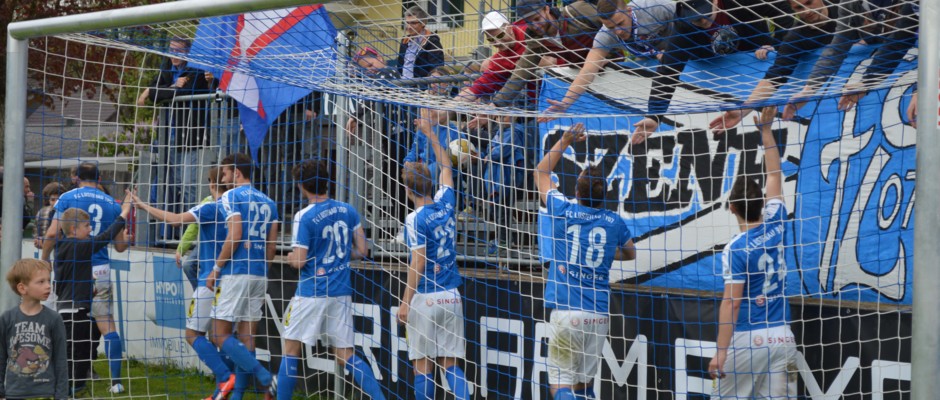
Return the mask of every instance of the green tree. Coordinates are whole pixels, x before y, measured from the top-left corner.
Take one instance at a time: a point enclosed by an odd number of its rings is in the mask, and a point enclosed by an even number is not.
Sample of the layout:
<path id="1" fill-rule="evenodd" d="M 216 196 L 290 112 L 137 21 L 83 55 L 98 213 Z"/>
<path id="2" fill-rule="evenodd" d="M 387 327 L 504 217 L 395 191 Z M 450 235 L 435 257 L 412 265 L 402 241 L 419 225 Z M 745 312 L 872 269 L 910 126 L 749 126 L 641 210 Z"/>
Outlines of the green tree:
<path id="1" fill-rule="evenodd" d="M 70 96 L 81 95 L 91 99 L 99 94 L 104 98 L 114 102 L 119 102 L 119 92 L 116 84 L 121 83 L 122 77 L 120 65 L 140 65 L 143 59 L 137 56 L 129 56 L 126 52 L 70 42 L 67 47 L 64 40 L 51 37 L 31 39 L 30 47 L 47 49 L 46 53 L 30 52 L 28 64 L 33 68 L 65 77 L 63 79 L 47 80 L 39 90 L 30 90 L 28 98 L 28 108 L 37 107 L 43 104 L 51 106 L 51 99 L 42 94 L 52 92 Z M 0 77 L 6 77 L 6 48 L 7 26 L 11 22 L 46 18 L 165 2 L 168 0 L 3 0 L 0 5 Z M 0 79 L 0 160 L 3 159 L 3 139 L 5 135 L 5 105 L 6 79 Z M 115 85 L 100 85 L 101 82 Z M 95 77 L 95 79 L 82 79 L 86 77 Z"/>

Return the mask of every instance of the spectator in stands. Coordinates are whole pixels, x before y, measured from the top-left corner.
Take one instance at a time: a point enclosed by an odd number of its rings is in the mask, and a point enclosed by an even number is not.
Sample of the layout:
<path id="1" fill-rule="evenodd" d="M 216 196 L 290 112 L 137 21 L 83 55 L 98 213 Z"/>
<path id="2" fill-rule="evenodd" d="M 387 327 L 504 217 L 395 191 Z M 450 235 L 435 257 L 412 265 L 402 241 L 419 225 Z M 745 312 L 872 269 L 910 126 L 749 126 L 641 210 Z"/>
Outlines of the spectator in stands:
<path id="1" fill-rule="evenodd" d="M 545 0 L 519 0 L 516 4 L 516 13 L 527 25 L 525 51 L 515 64 L 512 74 L 493 99 L 493 104 L 497 106 L 511 105 L 514 98 L 523 92 L 523 86 L 537 78 L 538 67 L 545 66 L 542 59 L 549 56 L 557 58 L 557 65 L 582 66 L 592 46 L 595 34 L 603 26 L 594 5 L 585 1 L 577 1 L 561 8 L 550 7 Z"/>
<path id="2" fill-rule="evenodd" d="M 37 214 L 36 219 L 36 232 L 34 240 L 34 245 L 37 249 L 41 249 L 45 238 L 45 234 L 54 218 L 55 212 L 54 207 L 60 195 L 66 192 L 63 185 L 57 182 L 51 182 L 44 187 L 42 193 L 42 200 L 44 205 Z"/>
<path id="3" fill-rule="evenodd" d="M 807 100 L 834 75 L 838 72 L 853 45 L 862 41 L 869 44 L 879 44 L 870 64 L 863 69 L 862 81 L 846 84 L 838 104 L 839 110 L 849 110 L 872 88 L 888 77 L 900 63 L 909 50 L 915 45 L 918 35 L 918 2 L 911 0 L 849 0 L 839 4 L 842 13 L 836 23 L 836 33 L 818 58 L 803 90 L 791 99 L 783 114 L 784 119 L 791 119 Z"/>
<path id="4" fill-rule="evenodd" d="M 670 37 L 673 31 L 673 21 L 676 17 L 676 3 L 671 0 L 639 0 L 631 2 L 629 8 L 624 0 L 601 0 L 597 8 L 599 19 L 603 25 L 594 37 L 592 46 L 584 64 L 562 100 L 547 100 L 551 105 L 545 113 L 562 113 L 582 95 L 593 81 L 600 70 L 608 63 L 611 52 L 625 50 L 636 56 L 645 57 L 655 57 L 665 49 L 666 43 L 664 39 Z M 553 117 L 540 117 L 539 122 L 548 122 Z"/>
<path id="5" fill-rule="evenodd" d="M 524 21 L 513 25 L 505 15 L 497 11 L 492 11 L 485 15 L 481 23 L 481 29 L 484 37 L 497 51 L 485 61 L 482 75 L 470 85 L 461 90 L 457 99 L 465 101 L 488 101 L 489 97 L 500 90 L 512 74 L 518 60 L 524 53 L 526 48 L 525 27 Z M 535 79 L 527 84 L 526 93 L 533 103 L 537 100 Z"/>
<path id="6" fill-rule="evenodd" d="M 398 105 L 368 100 L 351 101 L 351 109 L 356 111 L 346 120 L 346 131 L 352 143 L 356 143 L 360 138 L 373 145 L 379 143 L 381 154 L 385 156 L 379 161 L 372 158 L 373 152 L 368 152 L 366 157 L 376 163 L 380 163 L 382 172 L 380 177 L 382 190 L 391 199 L 405 199 L 405 189 L 400 180 L 401 161 L 407 151 L 407 146 L 410 141 L 410 131 L 406 128 L 410 114 L 409 109 Z M 370 47 L 364 47 L 351 58 L 358 67 L 358 73 L 361 77 L 375 80 L 362 83 L 366 85 L 390 85 L 390 81 L 399 78 L 398 70 L 388 67 L 386 61 L 378 51 Z M 407 213 L 406 204 L 402 201 L 388 201 L 385 210 L 390 219 L 402 222 Z M 394 237 L 394 233 L 390 233 L 389 237 Z"/>
<path id="7" fill-rule="evenodd" d="M 791 26 L 781 42 L 776 48 L 777 54 L 772 67 L 768 70 L 744 103 L 745 109 L 727 111 L 710 122 L 710 127 L 715 134 L 720 134 L 736 126 L 751 112 L 753 107 L 772 97 L 778 88 L 786 83 L 793 72 L 800 63 L 806 60 L 806 56 L 830 43 L 837 32 L 843 32 L 855 17 L 850 12 L 849 8 L 843 7 L 840 3 L 823 0 L 811 0 L 807 1 L 789 0 L 789 6 L 793 9 Z"/>
<path id="8" fill-rule="evenodd" d="M 691 0 L 676 3 L 662 0 L 631 2 L 629 8 L 622 0 L 601 0 L 598 5 L 599 12 L 604 18 L 605 27 L 595 38 L 595 49 L 593 53 L 562 101 L 552 101 L 549 112 L 563 112 L 583 93 L 606 62 L 603 55 L 617 48 L 623 48 L 636 55 L 657 57 L 661 62 L 654 78 L 648 103 L 648 116 L 634 125 L 635 131 L 631 139 L 634 144 L 641 142 L 658 128 L 663 114 L 667 111 L 675 89 L 679 84 L 679 77 L 687 62 L 697 59 L 706 59 L 739 51 L 752 51 L 764 53 L 773 44 L 766 18 L 775 18 L 783 13 L 774 3 L 754 0 L 731 0 L 720 2 L 720 8 L 705 0 Z"/>
<path id="9" fill-rule="evenodd" d="M 707 0 L 689 0 L 677 4 L 676 20 L 673 24 L 675 32 L 668 40 L 653 82 L 648 103 L 648 116 L 636 124 L 632 143 L 639 143 L 658 129 L 663 114 L 667 112 L 675 90 L 679 83 L 679 77 L 688 61 L 699 59 L 705 59 L 732 53 L 738 51 L 758 51 L 773 44 L 766 18 L 776 19 L 784 13 L 772 2 L 760 0 L 724 0 L 720 2 L 721 8 L 713 7 L 712 2 Z"/>
<path id="10" fill-rule="evenodd" d="M 26 229 L 31 221 L 33 213 L 33 208 L 32 204 L 36 195 L 31 190 L 29 179 L 24 177 L 24 193 L 23 216 L 23 220 L 22 229 Z M 3 167 L 0 165 L 0 189 L 3 189 Z M 2 208 L 0 208 L 0 217 L 2 217 Z"/>
<path id="11" fill-rule="evenodd" d="M 453 112 L 426 109 L 428 110 L 422 110 L 422 119 L 427 117 L 430 121 L 430 128 L 438 137 L 441 143 L 449 144 L 451 141 L 466 137 L 461 131 L 459 124 L 454 120 L 456 116 Z M 413 138 L 412 144 L 409 151 L 405 157 L 402 163 L 423 163 L 427 165 L 433 179 L 439 175 L 436 157 L 426 136 L 421 134 L 416 134 Z"/>
<path id="12" fill-rule="evenodd" d="M 191 40 L 183 38 L 175 38 L 170 41 L 169 52 L 181 57 L 169 57 L 162 66 L 159 74 L 141 94 L 138 99 L 138 105 L 143 106 L 149 101 L 155 103 L 171 101 L 166 120 L 169 126 L 169 157 L 167 172 L 168 189 L 167 202 L 175 206 L 173 210 L 180 211 L 196 204 L 199 170 L 209 164 L 209 161 L 200 159 L 200 150 L 209 144 L 209 129 L 208 106 L 206 100 L 192 101 L 172 102 L 173 97 L 209 93 L 214 90 L 215 80 L 207 80 L 204 71 L 191 67 L 182 57 L 189 53 L 191 46 Z"/>
<path id="13" fill-rule="evenodd" d="M 399 74 L 404 79 L 423 78 L 429 76 L 432 70 L 444 63 L 444 53 L 439 36 L 426 28 L 429 17 L 427 13 L 422 7 L 416 5 L 407 9 L 404 16 L 406 37 L 400 42 L 397 66 Z"/>
<path id="14" fill-rule="evenodd" d="M 525 140 L 527 129 L 525 118 L 510 115 L 496 117 L 496 123 L 491 125 L 493 134 L 489 141 L 489 145 L 486 151 L 482 156 L 484 163 L 484 184 L 486 188 L 485 197 L 490 208 L 490 215 L 495 219 L 496 225 L 497 245 L 499 249 L 506 248 L 510 242 L 509 231 L 512 218 L 514 203 L 518 194 L 526 188 L 525 176 L 526 166 L 526 145 Z"/>

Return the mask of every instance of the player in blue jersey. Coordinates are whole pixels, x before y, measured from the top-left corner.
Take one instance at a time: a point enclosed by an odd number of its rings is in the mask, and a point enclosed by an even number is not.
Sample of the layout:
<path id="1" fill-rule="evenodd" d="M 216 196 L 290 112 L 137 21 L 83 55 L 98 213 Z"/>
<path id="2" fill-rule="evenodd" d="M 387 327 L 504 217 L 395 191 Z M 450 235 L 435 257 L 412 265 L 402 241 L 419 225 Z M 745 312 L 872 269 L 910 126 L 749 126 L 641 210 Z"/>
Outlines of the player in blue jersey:
<path id="1" fill-rule="evenodd" d="M 406 286 L 398 314 L 399 321 L 405 325 L 410 358 L 415 371 L 414 389 L 417 400 L 434 399 L 434 366 L 441 368 L 452 392 L 458 400 L 469 399 L 467 380 L 456 359 L 465 357 L 464 319 L 462 296 L 457 288 L 463 283 L 456 264 L 456 224 L 455 213 L 456 201 L 450 156 L 442 146 L 432 127 L 432 119 L 437 120 L 436 111 L 422 109 L 421 117 L 414 122 L 421 132 L 426 136 L 440 165 L 440 188 L 435 194 L 433 181 L 426 164 L 416 162 L 406 163 L 401 174 L 408 196 L 416 208 L 407 216 L 404 227 L 406 243 L 411 252 Z"/>
<path id="2" fill-rule="evenodd" d="M 603 346 L 609 327 L 609 272 L 614 260 L 631 260 L 635 258 L 635 250 L 628 227 L 620 216 L 603 208 L 607 190 L 607 180 L 598 167 L 588 167 L 578 177 L 576 187 L 576 202 L 571 202 L 553 186 L 551 174 L 567 148 L 573 143 L 585 140 L 584 126 L 580 122 L 565 132 L 560 140 L 547 152 L 534 171 L 535 181 L 548 215 L 552 217 L 554 248 L 545 293 L 546 308 L 552 309 L 550 320 L 554 332 L 549 342 L 548 368 L 550 389 L 555 400 L 572 400 L 578 398 L 594 399 L 592 381 L 597 371 Z"/>
<path id="3" fill-rule="evenodd" d="M 145 203 L 136 194 L 132 194 L 135 205 L 155 219 L 177 226 L 184 224 L 197 223 L 199 227 L 199 253 L 198 284 L 193 293 L 188 310 L 186 324 L 186 340 L 196 352 L 201 361 L 212 370 L 216 379 L 217 391 L 211 398 L 222 400 L 234 389 L 235 377 L 223 361 L 221 352 L 205 337 L 211 321 L 210 315 L 214 294 L 206 285 L 206 279 L 214 266 L 219 252 L 227 236 L 224 213 L 217 201 L 227 189 L 227 183 L 223 182 L 220 168 L 214 167 L 208 171 L 209 190 L 214 201 L 200 204 L 181 214 L 161 210 Z"/>
<path id="4" fill-rule="evenodd" d="M 787 214 L 783 198 L 780 154 L 770 126 L 776 114 L 776 107 L 766 107 L 755 121 L 760 128 L 764 147 L 764 166 L 766 173 L 766 195 L 754 177 L 739 176 L 734 183 L 729 196 L 729 209 L 736 216 L 741 232 L 724 247 L 722 261 L 725 289 L 719 312 L 718 351 L 709 364 L 710 375 L 717 380 L 713 398 L 795 398 L 797 394 L 795 378 L 791 380 L 788 367 L 794 362 L 796 351 L 795 338 L 789 327 L 790 315 L 784 289 L 786 270 L 783 248 L 784 222 Z"/>
<path id="5" fill-rule="evenodd" d="M 234 188 L 224 193 L 218 202 L 226 219 L 228 233 L 212 271 L 206 278 L 206 284 L 209 289 L 215 289 L 215 300 L 211 309 L 212 327 L 211 340 L 236 364 L 236 382 L 232 398 L 240 400 L 253 374 L 264 388 L 270 387 L 272 374 L 258 362 L 255 356 L 254 336 L 261 316 L 267 287 L 267 264 L 275 255 L 279 223 L 276 204 L 263 193 L 252 187 L 251 176 L 253 169 L 252 159 L 247 154 L 231 154 L 221 161 L 223 180 L 232 182 Z M 237 338 L 232 335 L 233 329 L 238 331 Z M 270 394 L 265 389 L 265 397 L 270 398 Z"/>
<path id="6" fill-rule="evenodd" d="M 330 198 L 329 193 L 331 171 L 329 160 L 305 160 L 293 168 L 292 175 L 304 195 L 309 201 L 309 205 L 295 214 L 293 221 L 292 250 L 287 259 L 290 266 L 300 270 L 300 279 L 294 296 L 291 300 L 283 322 L 284 349 L 278 374 L 278 400 L 290 400 L 294 392 L 302 343 L 313 346 L 319 341 L 333 349 L 337 362 L 350 372 L 355 382 L 374 400 L 385 400 L 384 396 L 370 366 L 355 354 L 351 295 L 353 291 L 350 276 L 350 259 L 364 259 L 368 249 L 359 214 L 351 205 Z"/>
<path id="7" fill-rule="evenodd" d="M 107 229 L 121 213 L 121 207 L 112 197 L 97 188 L 101 177 L 96 163 L 82 162 L 77 169 L 78 187 L 61 195 L 55 207 L 55 217 L 45 234 L 47 239 L 43 244 L 42 259 L 48 261 L 59 231 L 59 220 L 64 212 L 71 208 L 77 208 L 89 214 L 93 237 Z M 109 393 L 120 393 L 125 390 L 120 380 L 123 354 L 122 342 L 116 328 L 112 310 L 113 304 L 109 249 L 104 246 L 92 256 L 92 273 L 95 280 L 94 295 L 90 314 L 104 338 L 105 352 L 108 357 L 112 383 Z M 122 231 L 114 240 L 114 249 L 119 252 L 125 251 L 129 246 Z"/>

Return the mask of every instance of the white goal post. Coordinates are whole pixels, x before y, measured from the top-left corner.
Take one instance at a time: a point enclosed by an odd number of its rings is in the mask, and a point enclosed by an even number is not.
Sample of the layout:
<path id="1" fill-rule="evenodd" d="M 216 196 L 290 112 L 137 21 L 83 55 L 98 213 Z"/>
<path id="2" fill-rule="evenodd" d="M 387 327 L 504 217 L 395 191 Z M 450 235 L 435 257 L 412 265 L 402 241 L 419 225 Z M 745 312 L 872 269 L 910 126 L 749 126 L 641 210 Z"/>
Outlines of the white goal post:
<path id="1" fill-rule="evenodd" d="M 930 22 L 940 20 L 940 0 L 920 0 L 920 19 L 929 23 L 920 25 L 918 80 L 917 171 L 920 176 L 927 179 L 919 179 L 915 194 L 919 198 L 915 205 L 915 237 L 913 310 L 922 312 L 935 309 L 940 301 L 940 270 L 935 263 L 940 257 L 940 246 L 936 245 L 935 238 L 940 237 L 940 212 L 936 209 L 940 201 L 940 180 L 932 178 L 940 171 L 940 159 L 934 155 L 940 147 L 940 130 L 938 126 L 938 89 L 940 83 L 940 26 Z M 912 344 L 912 399 L 932 399 L 940 390 L 940 383 L 936 378 L 936 371 L 940 370 L 940 359 L 934 350 L 940 348 L 940 319 L 915 314 L 913 319 Z"/>

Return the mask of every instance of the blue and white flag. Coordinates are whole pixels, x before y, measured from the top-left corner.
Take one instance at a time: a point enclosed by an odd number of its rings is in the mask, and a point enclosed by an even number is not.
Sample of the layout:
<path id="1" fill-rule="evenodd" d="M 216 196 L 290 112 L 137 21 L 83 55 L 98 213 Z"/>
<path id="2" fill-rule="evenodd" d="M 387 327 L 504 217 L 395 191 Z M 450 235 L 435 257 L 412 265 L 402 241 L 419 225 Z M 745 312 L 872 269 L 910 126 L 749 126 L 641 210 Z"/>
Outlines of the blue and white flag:
<path id="1" fill-rule="evenodd" d="M 253 158 L 257 158 L 257 152 L 274 120 L 287 108 L 309 94 L 315 84 L 331 77 L 334 71 L 336 30 L 322 4 L 201 19 L 190 56 L 210 66 L 205 69 L 221 78 L 219 88 L 238 102 L 241 121 Z M 286 81 L 284 77 L 295 77 Z"/>

